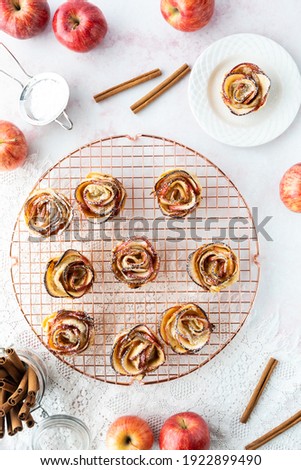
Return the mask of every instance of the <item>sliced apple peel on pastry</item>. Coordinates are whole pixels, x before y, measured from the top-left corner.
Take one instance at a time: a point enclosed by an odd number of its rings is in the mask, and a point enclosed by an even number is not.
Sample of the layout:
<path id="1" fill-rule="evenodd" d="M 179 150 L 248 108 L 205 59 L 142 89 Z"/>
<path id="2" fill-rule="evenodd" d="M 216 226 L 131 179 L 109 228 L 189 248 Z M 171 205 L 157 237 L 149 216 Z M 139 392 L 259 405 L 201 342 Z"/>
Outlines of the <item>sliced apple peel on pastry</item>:
<path id="1" fill-rule="evenodd" d="M 269 77 L 256 65 L 251 63 L 242 63 L 235 67 L 225 76 L 222 87 L 222 97 L 224 102 L 233 114 L 240 116 L 254 112 L 265 105 L 269 92 L 271 84 Z"/>
<path id="2" fill-rule="evenodd" d="M 111 266 L 116 279 L 127 284 L 130 288 L 134 289 L 138 288 L 155 279 L 159 271 L 160 261 L 158 254 L 153 246 L 146 237 L 133 237 L 121 242 L 113 249 Z"/>
<path id="3" fill-rule="evenodd" d="M 66 355 L 71 355 L 78 354 L 86 350 L 93 340 L 94 336 L 94 328 L 92 318 L 82 311 L 61 310 L 46 317 L 43 322 L 42 325 L 44 331 L 47 336 L 47 343 L 50 350 L 59 354 Z"/>
<path id="4" fill-rule="evenodd" d="M 239 276 L 239 261 L 236 255 L 229 246 L 223 243 L 212 243 L 203 245 L 190 255 L 188 259 L 187 269 L 190 277 L 196 284 L 211 292 L 217 292 L 230 286 L 238 280 Z"/>
<path id="5" fill-rule="evenodd" d="M 89 221 L 102 223 L 117 216 L 123 208 L 126 200 L 126 192 L 122 184 L 119 180 L 112 176 L 104 173 L 93 172 L 88 174 L 86 178 L 78 185 L 75 191 L 75 198 L 78 204 L 80 210 Z"/>
<path id="6" fill-rule="evenodd" d="M 161 365 L 165 362 L 165 354 L 162 345 L 156 335 L 144 324 L 140 324 L 128 329 L 124 330 L 117 335 L 114 341 L 111 357 L 111 365 L 116 372 L 122 375 L 134 377 L 137 380 L 142 380 L 146 374 L 156 370 Z"/>
<path id="7" fill-rule="evenodd" d="M 63 255 L 50 259 L 47 266 L 44 278 L 44 282 L 47 292 L 53 297 L 65 298 L 63 297 L 79 298 L 83 296 L 91 287 L 93 283 L 95 275 L 94 270 L 89 260 L 79 252 L 70 248 Z"/>
<path id="8" fill-rule="evenodd" d="M 160 209 L 164 216 L 174 218 L 181 218 L 185 217 L 199 206 L 202 198 L 202 187 L 197 179 L 184 169 L 179 169 L 175 168 L 167 171 L 161 175 L 155 185 L 154 192 L 157 198 Z"/>
<path id="9" fill-rule="evenodd" d="M 49 188 L 45 189 L 39 189 L 32 192 L 26 201 L 24 207 L 24 218 L 30 232 L 36 236 L 46 238 L 54 235 L 58 235 L 68 228 L 73 216 L 70 202 L 66 196 L 60 192 Z"/>
<path id="10" fill-rule="evenodd" d="M 207 317 L 206 313 L 197 305 L 193 303 L 181 305 L 176 305 L 166 310 L 163 314 L 160 325 L 160 334 L 164 342 L 172 348 L 175 353 L 182 354 L 195 353 L 202 349 L 209 341 L 212 330 L 212 326 Z"/>

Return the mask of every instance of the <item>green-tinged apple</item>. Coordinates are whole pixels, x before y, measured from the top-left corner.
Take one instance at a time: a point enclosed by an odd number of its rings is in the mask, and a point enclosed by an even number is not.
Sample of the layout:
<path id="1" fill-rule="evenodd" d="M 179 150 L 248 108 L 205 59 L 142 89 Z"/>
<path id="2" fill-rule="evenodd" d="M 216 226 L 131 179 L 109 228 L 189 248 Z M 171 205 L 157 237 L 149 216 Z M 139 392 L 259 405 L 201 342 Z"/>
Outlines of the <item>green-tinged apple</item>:
<path id="1" fill-rule="evenodd" d="M 152 448 L 154 440 L 153 433 L 151 429 L 146 421 L 136 416 L 122 416 L 112 423 L 107 433 L 106 440 L 106 445 L 107 449 L 116 450 L 149 450 Z"/>
<path id="2" fill-rule="evenodd" d="M 280 185 L 280 198 L 287 208 L 294 212 L 301 212 L 301 163 L 297 163 L 287 170 L 281 180 Z"/>
<path id="3" fill-rule="evenodd" d="M 200 29 L 206 25 L 210 20 L 214 12 L 215 0 L 161 0 L 161 12 L 166 21 L 176 29 L 186 32 L 192 32 Z"/>
<path id="4" fill-rule="evenodd" d="M 159 437 L 159 445 L 161 450 L 208 450 L 210 447 L 210 435 L 208 426 L 204 419 L 199 415 L 193 412 L 183 412 L 172 416 L 166 420 L 161 429 Z"/>
<path id="5" fill-rule="evenodd" d="M 29 39 L 41 33 L 46 27 L 50 18 L 50 9 L 47 0 L 0 0 L 0 29 L 6 33 L 18 39 Z"/>
<path id="6" fill-rule="evenodd" d="M 76 52 L 87 52 L 93 49 L 102 41 L 106 34 L 108 29 L 106 20 L 101 10 L 95 5 L 85 0 L 71 0 L 62 4 L 55 13 L 52 24 L 55 35 L 59 42 L 68 48 Z"/>
<path id="7" fill-rule="evenodd" d="M 21 166 L 25 160 L 27 156 L 28 152 L 28 148 L 26 140 L 24 135 L 20 129 L 10 122 L 6 121 L 0 121 L 0 171 L 6 171 L 13 170 Z"/>

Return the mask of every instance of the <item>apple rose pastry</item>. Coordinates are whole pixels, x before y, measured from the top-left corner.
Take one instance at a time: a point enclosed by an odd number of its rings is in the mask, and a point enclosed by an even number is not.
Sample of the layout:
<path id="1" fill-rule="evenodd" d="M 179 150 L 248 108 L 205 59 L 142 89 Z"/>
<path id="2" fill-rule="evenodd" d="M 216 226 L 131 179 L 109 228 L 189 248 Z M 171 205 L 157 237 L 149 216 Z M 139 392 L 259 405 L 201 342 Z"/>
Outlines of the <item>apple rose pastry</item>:
<path id="1" fill-rule="evenodd" d="M 145 325 L 141 324 L 123 331 L 116 336 L 113 346 L 111 358 L 111 363 L 114 370 L 119 374 L 133 377 L 137 380 L 142 380 L 145 375 L 155 370 L 165 362 L 165 354 L 162 346 L 157 336 Z"/>
<path id="2" fill-rule="evenodd" d="M 267 76 L 257 65 L 250 63 L 242 63 L 233 68 L 226 76 L 223 82 L 222 89 L 222 97 L 224 102 L 231 112 L 237 115 L 245 115 L 250 113 L 256 111 L 266 103 L 271 84 L 270 80 Z"/>
<path id="3" fill-rule="evenodd" d="M 50 188 L 46 189 L 39 189 L 32 192 L 25 203 L 24 210 L 24 218 L 30 232 L 41 237 L 48 237 L 62 233 L 69 225 L 72 219 L 72 210 L 70 202 L 65 195 Z"/>
<path id="4" fill-rule="evenodd" d="M 87 175 L 86 179 L 81 182 L 77 187 L 75 191 L 75 198 L 81 211 L 87 218 L 93 222 L 100 222 L 102 223 L 118 215 L 124 206 L 126 198 L 126 192 L 121 182 L 112 176 L 102 173 L 92 172 Z"/>
<path id="5" fill-rule="evenodd" d="M 230 247 L 223 243 L 210 243 L 200 247 L 188 257 L 188 274 L 194 282 L 210 292 L 218 292 L 223 289 L 228 287 L 237 281 L 239 276 L 239 262 L 235 254 Z"/>
<path id="6" fill-rule="evenodd" d="M 154 280 L 158 274 L 160 262 L 159 257 L 151 243 L 150 243 L 146 237 L 132 237 L 118 244 L 114 249 L 112 253 L 112 269 L 116 279 L 127 284 L 132 289 L 138 288 L 145 284 Z"/>
<path id="7" fill-rule="evenodd" d="M 51 350 L 59 354 L 66 355 L 72 355 L 80 353 L 87 349 L 94 337 L 94 331 L 93 320 L 85 313 L 81 311 L 60 310 L 46 317 L 42 324 L 43 329 L 47 336 L 48 346 Z"/>
<path id="8" fill-rule="evenodd" d="M 162 213 L 166 216 L 173 218 L 178 218 L 185 217 L 199 206 L 202 198 L 202 188 L 198 180 L 183 169 L 172 169 L 164 173 L 163 173 L 155 185 L 154 192 L 156 195 Z"/>
<path id="9" fill-rule="evenodd" d="M 63 298 L 63 297 L 80 298 L 89 290 L 93 283 L 94 279 L 94 270 L 89 260 L 76 250 L 68 249 L 62 256 L 53 258 L 48 263 L 44 280 L 46 289 L 51 296 Z"/>
<path id="10" fill-rule="evenodd" d="M 193 303 L 182 305 L 176 305 L 166 310 L 163 315 L 160 326 L 160 333 L 164 342 L 172 348 L 174 352 L 181 354 L 193 353 L 199 351 L 209 341 L 212 329 L 212 327 L 204 311 L 197 305 Z"/>

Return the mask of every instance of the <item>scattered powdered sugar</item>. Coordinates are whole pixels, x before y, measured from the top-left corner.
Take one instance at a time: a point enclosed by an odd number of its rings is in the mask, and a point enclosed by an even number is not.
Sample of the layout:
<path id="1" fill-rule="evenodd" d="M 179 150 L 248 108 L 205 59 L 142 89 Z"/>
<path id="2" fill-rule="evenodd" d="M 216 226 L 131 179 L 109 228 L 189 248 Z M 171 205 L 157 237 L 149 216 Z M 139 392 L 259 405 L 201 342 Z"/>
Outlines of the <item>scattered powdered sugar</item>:
<path id="1" fill-rule="evenodd" d="M 51 121 L 57 118 L 61 113 L 64 107 L 66 98 L 66 89 L 58 82 L 50 78 L 46 78 L 38 81 L 31 86 L 26 95 L 24 104 L 27 115 L 32 119 L 39 121 Z"/>

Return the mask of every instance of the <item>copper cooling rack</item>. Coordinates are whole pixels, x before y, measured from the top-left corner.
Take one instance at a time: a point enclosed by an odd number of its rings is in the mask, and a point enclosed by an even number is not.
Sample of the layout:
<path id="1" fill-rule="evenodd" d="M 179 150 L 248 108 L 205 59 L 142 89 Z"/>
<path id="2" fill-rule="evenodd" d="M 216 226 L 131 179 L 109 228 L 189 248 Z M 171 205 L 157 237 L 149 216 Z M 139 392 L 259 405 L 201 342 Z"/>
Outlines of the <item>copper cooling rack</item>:
<path id="1" fill-rule="evenodd" d="M 59 237 L 41 242 L 30 241 L 22 210 L 15 224 L 11 245 L 11 257 L 16 261 L 12 267 L 12 280 L 17 300 L 26 319 L 41 341 L 46 345 L 46 340 L 41 327 L 42 320 L 46 315 L 63 308 L 84 310 L 94 318 L 96 333 L 94 344 L 81 355 L 59 358 L 86 376 L 111 383 L 127 385 L 132 381 L 127 377 L 116 375 L 110 364 L 110 356 L 114 337 L 121 330 L 135 324 L 145 323 L 156 332 L 163 310 L 177 303 L 196 302 L 209 314 L 210 320 L 215 326 L 210 342 L 198 354 L 178 355 L 166 347 L 167 362 L 145 378 L 144 383 L 156 383 L 174 379 L 189 373 L 203 365 L 215 356 L 230 342 L 240 329 L 251 309 L 258 286 L 259 267 L 256 261 L 258 254 L 258 243 L 251 212 L 239 191 L 221 170 L 200 154 L 171 140 L 147 135 L 135 136 L 121 136 L 103 139 L 80 148 L 63 159 L 52 168 L 38 181 L 35 188 L 55 188 L 60 190 L 72 200 L 75 214 L 74 221 L 66 232 Z M 241 271 L 239 282 L 218 294 L 208 294 L 190 280 L 186 270 L 187 256 L 200 245 L 213 240 L 224 239 L 239 255 Z M 78 211 L 74 202 L 74 189 L 90 171 L 100 171 L 111 174 L 120 179 L 125 187 L 128 195 L 125 208 L 119 218 L 108 222 L 104 226 L 90 224 Z M 145 234 L 154 243 L 161 258 L 161 268 L 157 280 L 134 292 L 115 279 L 110 268 L 111 250 L 119 240 L 134 234 Z M 78 250 L 92 261 L 96 274 L 93 290 L 78 300 L 54 299 L 47 294 L 43 284 L 43 279 L 47 260 L 71 247 Z M 151 192 L 155 182 L 162 172 L 173 167 L 181 167 L 197 175 L 203 187 L 203 201 L 196 213 L 185 219 L 171 222 L 163 217 Z M 231 237 L 229 227 L 236 226 Z"/>

